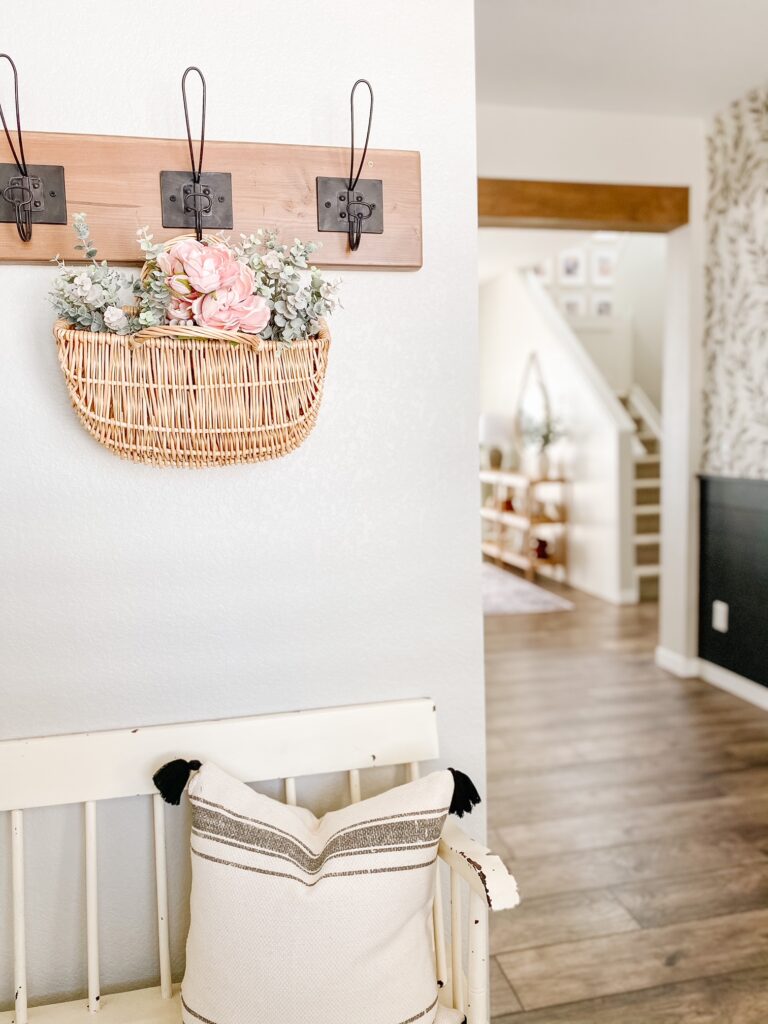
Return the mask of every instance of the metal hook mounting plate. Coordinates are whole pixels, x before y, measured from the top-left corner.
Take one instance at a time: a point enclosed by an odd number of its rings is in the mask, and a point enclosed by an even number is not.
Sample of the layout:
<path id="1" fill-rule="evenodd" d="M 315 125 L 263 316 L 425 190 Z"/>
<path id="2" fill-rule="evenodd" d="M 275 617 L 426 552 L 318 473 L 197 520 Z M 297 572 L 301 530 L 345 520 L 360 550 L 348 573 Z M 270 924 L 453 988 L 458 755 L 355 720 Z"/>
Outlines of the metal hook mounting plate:
<path id="1" fill-rule="evenodd" d="M 210 199 L 209 203 L 199 203 L 203 227 L 207 230 L 233 228 L 232 178 L 229 172 L 201 172 L 199 188 L 195 187 L 190 171 L 160 171 L 162 223 L 165 228 L 195 228 L 194 205 L 197 197 Z"/>
<path id="2" fill-rule="evenodd" d="M 16 164 L 1 163 L 0 168 L 0 223 L 13 223 L 16 219 L 16 204 L 11 197 L 30 193 L 30 218 L 32 224 L 67 224 L 67 216 L 64 167 L 56 165 L 27 165 L 28 175 L 26 179 L 20 173 Z"/>
<path id="3" fill-rule="evenodd" d="M 362 233 L 373 233 L 380 234 L 384 232 L 383 213 L 383 181 L 378 179 L 360 179 L 350 196 L 348 188 L 348 179 L 333 177 L 316 177 L 317 193 L 318 230 L 322 232 L 347 232 L 349 210 L 363 212 Z"/>

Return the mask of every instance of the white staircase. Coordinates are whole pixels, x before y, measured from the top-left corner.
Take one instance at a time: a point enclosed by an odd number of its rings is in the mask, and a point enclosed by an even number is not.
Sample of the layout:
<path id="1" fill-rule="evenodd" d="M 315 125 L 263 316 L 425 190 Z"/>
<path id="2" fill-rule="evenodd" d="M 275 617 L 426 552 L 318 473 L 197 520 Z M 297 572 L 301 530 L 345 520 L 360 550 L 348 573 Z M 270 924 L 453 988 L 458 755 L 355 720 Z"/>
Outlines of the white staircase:
<path id="1" fill-rule="evenodd" d="M 629 392 L 618 396 L 635 423 L 636 432 L 633 444 L 634 466 L 633 548 L 634 552 L 634 573 L 641 600 L 656 600 L 658 596 L 660 575 L 661 507 L 661 425 L 658 412 L 641 389 L 634 386 Z"/>

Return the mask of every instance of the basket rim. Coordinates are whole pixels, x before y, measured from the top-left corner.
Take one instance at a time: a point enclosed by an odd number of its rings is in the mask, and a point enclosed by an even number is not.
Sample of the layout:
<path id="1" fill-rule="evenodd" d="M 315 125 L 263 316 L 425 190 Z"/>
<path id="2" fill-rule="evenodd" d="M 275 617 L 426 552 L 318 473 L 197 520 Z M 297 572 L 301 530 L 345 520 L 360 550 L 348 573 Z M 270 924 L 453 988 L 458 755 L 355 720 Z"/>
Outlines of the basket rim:
<path id="1" fill-rule="evenodd" d="M 53 328 L 54 336 L 60 341 L 86 335 L 96 340 L 129 346 L 176 343 L 180 345 L 194 343 L 208 346 L 223 345 L 250 345 L 260 349 L 272 347 L 289 349 L 306 347 L 332 341 L 327 321 L 320 319 L 320 331 L 315 335 L 284 342 L 277 339 L 264 339 L 258 334 L 249 335 L 235 332 L 217 332 L 218 336 L 212 337 L 197 333 L 197 327 L 184 328 L 184 334 L 169 332 L 146 337 L 142 332 L 131 334 L 117 334 L 105 331 L 93 331 L 72 324 L 68 321 L 60 318 L 55 321 Z"/>

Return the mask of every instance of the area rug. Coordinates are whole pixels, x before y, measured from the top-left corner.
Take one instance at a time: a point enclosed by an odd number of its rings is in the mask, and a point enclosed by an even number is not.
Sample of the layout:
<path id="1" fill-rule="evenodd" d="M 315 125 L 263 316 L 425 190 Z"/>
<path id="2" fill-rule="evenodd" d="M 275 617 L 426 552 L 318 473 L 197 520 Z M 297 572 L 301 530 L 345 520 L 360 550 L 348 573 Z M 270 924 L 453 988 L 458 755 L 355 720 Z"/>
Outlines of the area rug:
<path id="1" fill-rule="evenodd" d="M 483 615 L 494 615 L 529 614 L 572 610 L 574 606 L 567 600 L 519 577 L 513 573 L 485 561 L 482 568 Z"/>

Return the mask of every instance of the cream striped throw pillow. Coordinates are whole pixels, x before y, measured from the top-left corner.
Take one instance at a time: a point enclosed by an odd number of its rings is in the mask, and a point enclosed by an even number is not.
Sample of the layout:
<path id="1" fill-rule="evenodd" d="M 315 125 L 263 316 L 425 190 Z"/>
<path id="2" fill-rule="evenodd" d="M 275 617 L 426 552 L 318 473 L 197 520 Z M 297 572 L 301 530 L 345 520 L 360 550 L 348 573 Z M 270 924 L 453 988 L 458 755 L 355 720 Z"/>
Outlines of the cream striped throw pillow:
<path id="1" fill-rule="evenodd" d="M 307 808 L 289 806 L 259 794 L 212 763 L 176 762 L 166 766 L 154 778 L 167 800 L 177 803 L 190 769 L 199 769 L 187 788 L 192 809 L 192 885 L 186 971 L 181 989 L 184 1024 L 433 1024 L 459 1024 L 464 1016 L 439 1004 L 435 974 L 431 916 L 438 844 L 449 809 L 468 810 L 479 798 L 465 775 L 443 770 L 317 819 Z M 457 804 L 459 786 L 465 791 Z"/>

